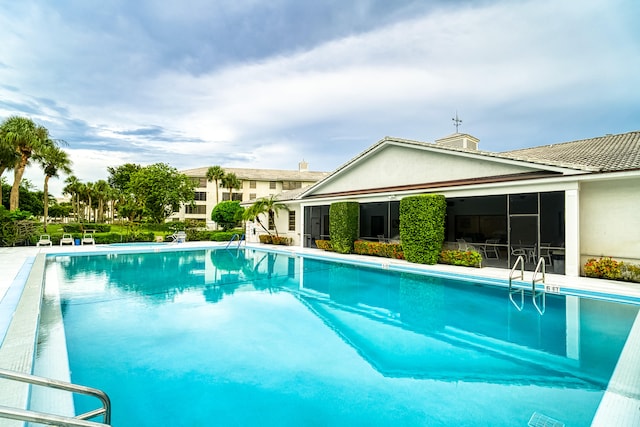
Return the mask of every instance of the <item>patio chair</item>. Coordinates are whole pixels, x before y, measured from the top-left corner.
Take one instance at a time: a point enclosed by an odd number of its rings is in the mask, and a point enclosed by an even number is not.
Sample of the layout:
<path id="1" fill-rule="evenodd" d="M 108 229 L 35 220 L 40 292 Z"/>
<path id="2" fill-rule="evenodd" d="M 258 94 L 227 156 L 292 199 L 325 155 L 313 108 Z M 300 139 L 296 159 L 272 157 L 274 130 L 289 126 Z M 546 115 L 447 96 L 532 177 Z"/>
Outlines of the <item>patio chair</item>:
<path id="1" fill-rule="evenodd" d="M 491 253 L 496 256 L 495 257 L 496 259 L 500 259 L 498 248 L 496 245 L 500 243 L 500 239 L 487 239 L 484 245 L 480 246 L 484 256 L 486 258 L 494 258 L 493 256 L 489 257 L 488 254 Z"/>
<path id="2" fill-rule="evenodd" d="M 553 266 L 553 264 L 550 249 L 550 244 L 548 243 L 541 243 L 540 246 L 540 257 L 545 259 L 545 263 L 546 262 L 548 261 L 547 265 L 549 265 Z"/>
<path id="3" fill-rule="evenodd" d="M 186 242 L 186 232 L 184 231 L 177 231 L 172 235 L 168 236 L 173 240 L 171 241 L 178 243 L 182 243 Z"/>
<path id="4" fill-rule="evenodd" d="M 91 231 L 86 231 L 83 235 L 82 239 L 81 240 L 81 245 L 88 244 L 90 244 L 95 245 L 95 241 L 93 232 Z"/>
<path id="5" fill-rule="evenodd" d="M 465 251 L 467 250 L 469 246 L 466 241 L 465 239 L 459 238 L 461 239 L 456 239 L 456 241 L 458 244 L 458 250 Z"/>
<path id="6" fill-rule="evenodd" d="M 66 244 L 74 245 L 74 240 L 72 234 L 68 233 L 63 233 L 63 235 L 61 239 L 60 240 L 60 246 L 62 246 Z"/>
<path id="7" fill-rule="evenodd" d="M 45 234 L 41 235 L 40 234 L 39 240 L 36 245 L 39 246 L 52 246 L 52 242 L 50 236 L 51 235 Z"/>

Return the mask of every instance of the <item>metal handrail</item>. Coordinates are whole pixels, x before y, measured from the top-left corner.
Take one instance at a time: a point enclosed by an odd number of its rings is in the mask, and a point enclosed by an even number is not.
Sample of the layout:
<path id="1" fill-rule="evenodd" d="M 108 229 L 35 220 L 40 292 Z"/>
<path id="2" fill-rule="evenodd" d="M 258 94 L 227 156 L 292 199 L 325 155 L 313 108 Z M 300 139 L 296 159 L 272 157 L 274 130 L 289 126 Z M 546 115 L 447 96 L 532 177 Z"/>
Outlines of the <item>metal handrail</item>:
<path id="1" fill-rule="evenodd" d="M 520 264 L 520 270 L 519 277 L 522 282 L 524 279 L 524 258 L 520 254 L 517 258 L 510 272 L 509 277 L 509 283 L 508 288 L 509 294 L 509 298 L 512 303 L 518 311 L 522 311 L 524 304 L 524 288 L 522 288 L 515 290 L 512 289 L 512 281 L 514 277 L 514 274 L 517 268 L 518 264 Z M 519 305 L 513 298 L 513 293 L 520 292 L 521 301 Z M 515 277 L 518 278 L 518 276 Z"/>
<path id="2" fill-rule="evenodd" d="M 108 395 L 104 392 L 98 389 L 66 382 L 3 369 L 0 368 L 0 378 L 56 389 L 92 396 L 97 398 L 102 402 L 102 407 L 79 415 L 75 417 L 66 417 L 58 415 L 48 414 L 23 409 L 0 406 L 0 417 L 18 420 L 36 422 L 49 425 L 74 426 L 99 426 L 110 425 L 111 421 L 111 404 Z M 85 421 L 98 416 L 103 416 L 103 423 Z"/>
<path id="3" fill-rule="evenodd" d="M 533 303 L 540 315 L 543 315 L 546 309 L 546 293 L 544 287 L 542 291 L 536 292 L 536 283 L 539 282 L 546 284 L 546 276 L 545 259 L 542 257 L 540 257 L 533 275 L 532 282 L 532 297 Z M 542 297 L 542 308 L 540 308 L 537 302 L 537 298 L 541 295 Z M 539 272 L 543 273 L 542 274 L 541 278 L 537 278 Z"/>
<path id="4" fill-rule="evenodd" d="M 243 242 L 244 240 L 246 245 L 245 234 L 241 234 L 243 235 L 241 236 L 237 233 L 235 233 L 231 238 L 225 247 L 226 250 L 237 237 L 238 241 L 238 245 L 237 247 L 239 248 L 242 242 Z"/>

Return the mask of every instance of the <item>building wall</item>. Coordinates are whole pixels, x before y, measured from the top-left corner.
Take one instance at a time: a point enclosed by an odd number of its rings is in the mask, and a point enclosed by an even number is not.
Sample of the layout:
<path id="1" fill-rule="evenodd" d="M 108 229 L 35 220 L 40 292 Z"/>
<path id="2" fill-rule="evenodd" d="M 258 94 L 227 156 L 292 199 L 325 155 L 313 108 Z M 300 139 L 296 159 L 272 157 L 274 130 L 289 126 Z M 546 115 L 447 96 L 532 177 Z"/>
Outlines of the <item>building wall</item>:
<path id="1" fill-rule="evenodd" d="M 619 260 L 627 260 L 640 263 L 640 178 L 623 180 L 587 181 L 582 183 L 580 189 L 580 222 L 581 260 L 582 264 L 590 257 L 610 256 Z"/>
<path id="2" fill-rule="evenodd" d="M 389 187 L 430 182 L 440 182 L 529 172 L 535 169 L 491 161 L 469 158 L 443 153 L 439 153 L 407 147 L 389 145 L 371 155 L 364 161 L 351 166 L 347 173 L 342 176 L 338 176 L 324 184 L 317 190 L 316 194 Z"/>

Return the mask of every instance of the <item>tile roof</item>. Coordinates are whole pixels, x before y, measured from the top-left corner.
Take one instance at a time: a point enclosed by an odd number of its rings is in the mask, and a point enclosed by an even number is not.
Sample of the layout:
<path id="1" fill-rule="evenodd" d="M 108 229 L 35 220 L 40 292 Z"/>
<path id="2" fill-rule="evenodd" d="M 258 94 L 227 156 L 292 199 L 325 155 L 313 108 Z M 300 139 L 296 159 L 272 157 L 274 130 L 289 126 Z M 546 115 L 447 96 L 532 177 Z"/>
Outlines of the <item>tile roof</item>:
<path id="1" fill-rule="evenodd" d="M 269 181 L 294 181 L 315 182 L 327 176 L 328 172 L 289 170 L 261 169 L 239 168 L 231 168 L 223 167 L 224 173 L 234 173 L 239 179 L 244 180 Z M 188 176 L 195 177 L 205 177 L 208 167 L 202 167 L 180 171 Z"/>
<path id="2" fill-rule="evenodd" d="M 606 172 L 640 169 L 640 131 L 634 131 L 622 134 L 608 135 L 600 137 L 522 149 L 499 153 L 503 156 L 536 163 L 551 163 L 571 165 L 585 169 Z"/>

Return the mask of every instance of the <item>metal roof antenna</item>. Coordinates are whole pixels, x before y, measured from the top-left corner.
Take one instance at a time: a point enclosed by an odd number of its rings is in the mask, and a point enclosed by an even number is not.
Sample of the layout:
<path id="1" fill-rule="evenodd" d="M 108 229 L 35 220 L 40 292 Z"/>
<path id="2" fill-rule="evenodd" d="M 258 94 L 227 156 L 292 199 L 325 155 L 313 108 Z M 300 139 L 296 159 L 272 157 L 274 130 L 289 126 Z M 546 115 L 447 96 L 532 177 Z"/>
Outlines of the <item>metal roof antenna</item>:
<path id="1" fill-rule="evenodd" d="M 459 127 L 462 123 L 462 121 L 458 116 L 457 110 L 456 109 L 456 114 L 454 118 L 452 118 L 452 120 L 456 129 L 456 133 L 458 133 L 458 129 Z"/>

